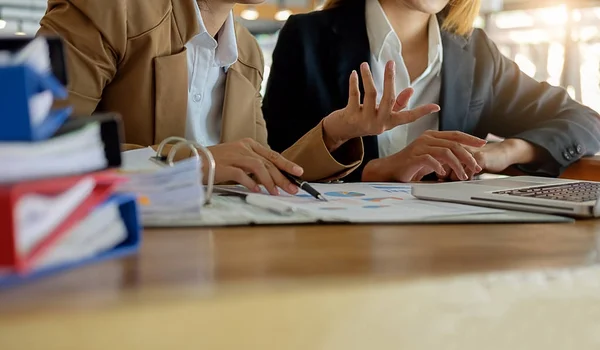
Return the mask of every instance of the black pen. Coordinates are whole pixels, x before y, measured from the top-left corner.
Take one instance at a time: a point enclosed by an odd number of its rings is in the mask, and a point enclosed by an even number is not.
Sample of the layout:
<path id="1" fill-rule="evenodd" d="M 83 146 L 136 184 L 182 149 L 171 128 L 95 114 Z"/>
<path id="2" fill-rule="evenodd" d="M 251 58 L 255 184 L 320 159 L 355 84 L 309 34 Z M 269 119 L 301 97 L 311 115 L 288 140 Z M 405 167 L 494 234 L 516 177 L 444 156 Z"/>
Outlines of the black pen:
<path id="1" fill-rule="evenodd" d="M 288 173 L 284 172 L 281 173 L 289 180 L 293 183 L 295 184 L 301 189 L 305 191 L 311 195 L 315 198 L 321 201 L 327 202 L 327 199 L 307 182 L 300 179 Z"/>

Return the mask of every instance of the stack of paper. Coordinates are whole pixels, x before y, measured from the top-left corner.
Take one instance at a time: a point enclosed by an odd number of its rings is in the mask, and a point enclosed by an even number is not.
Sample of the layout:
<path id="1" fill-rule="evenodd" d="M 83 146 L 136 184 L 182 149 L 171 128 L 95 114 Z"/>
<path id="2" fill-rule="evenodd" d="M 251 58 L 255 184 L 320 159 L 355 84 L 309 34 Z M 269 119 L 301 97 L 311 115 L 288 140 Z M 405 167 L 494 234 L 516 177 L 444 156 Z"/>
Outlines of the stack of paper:
<path id="1" fill-rule="evenodd" d="M 119 211 L 119 205 L 115 202 L 110 202 L 103 205 L 69 231 L 56 243 L 54 248 L 42 257 L 35 263 L 35 267 L 38 268 L 70 263 L 91 257 L 117 246 L 127 238 L 127 229 Z"/>
<path id="2" fill-rule="evenodd" d="M 123 162 L 121 173 L 127 176 L 128 181 L 119 186 L 119 191 L 134 193 L 138 198 L 142 218 L 146 217 L 177 214 L 199 214 L 204 201 L 204 189 L 202 183 L 201 163 L 198 159 L 192 158 L 178 162 L 172 167 L 160 165 L 150 160 L 156 153 L 151 147 L 123 152 Z"/>
<path id="3" fill-rule="evenodd" d="M 108 164 L 105 152 L 105 145 L 101 137 L 101 123 L 91 121 L 89 124 L 78 130 L 40 142 L 0 142 L 0 164 L 11 164 L 0 172 L 0 183 L 6 183 L 21 180 L 27 180 L 50 177 L 79 174 L 106 168 Z"/>

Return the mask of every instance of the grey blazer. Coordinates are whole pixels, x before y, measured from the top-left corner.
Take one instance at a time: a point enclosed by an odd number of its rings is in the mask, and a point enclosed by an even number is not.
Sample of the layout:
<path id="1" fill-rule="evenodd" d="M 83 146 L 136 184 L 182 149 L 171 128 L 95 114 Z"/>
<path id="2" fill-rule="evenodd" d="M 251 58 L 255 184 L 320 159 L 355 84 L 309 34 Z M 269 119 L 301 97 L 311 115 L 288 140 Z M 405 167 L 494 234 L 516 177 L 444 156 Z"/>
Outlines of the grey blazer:
<path id="1" fill-rule="evenodd" d="M 440 130 L 458 130 L 483 138 L 489 133 L 508 138 L 519 138 L 540 146 L 549 152 L 553 161 L 547 164 L 521 167 L 525 171 L 532 174 L 557 176 L 567 167 L 585 155 L 592 155 L 600 151 L 600 118 L 597 113 L 571 99 L 564 89 L 537 82 L 520 71 L 516 64 L 504 56 L 482 30 L 476 29 L 469 38 L 459 37 L 446 32 L 442 32 L 444 55 L 442 75 Z M 345 107 L 348 97 L 348 78 L 352 70 L 359 70 L 360 63 L 370 61 L 370 50 L 365 21 L 365 0 L 348 0 L 338 8 L 291 17 L 282 30 L 275 51 L 263 107 L 268 130 L 270 147 L 278 151 L 285 150 L 332 112 Z M 377 137 L 364 137 L 365 155 L 363 167 L 371 160 L 379 157 Z M 346 178 L 350 181 L 361 181 L 362 167 Z M 345 150 L 341 148 L 335 156 L 343 159 Z"/>

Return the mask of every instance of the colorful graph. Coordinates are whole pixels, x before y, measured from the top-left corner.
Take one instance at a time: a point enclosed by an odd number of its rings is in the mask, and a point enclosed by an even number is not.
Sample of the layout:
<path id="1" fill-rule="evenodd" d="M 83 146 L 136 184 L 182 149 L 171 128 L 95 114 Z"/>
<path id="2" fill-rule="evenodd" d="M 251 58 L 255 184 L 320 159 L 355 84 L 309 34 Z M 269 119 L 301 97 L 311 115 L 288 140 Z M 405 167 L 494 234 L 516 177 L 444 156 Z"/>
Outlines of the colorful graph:
<path id="1" fill-rule="evenodd" d="M 361 200 L 375 203 L 380 203 L 387 200 L 393 200 L 400 201 L 404 200 L 402 198 L 394 197 L 382 197 L 378 198 L 365 198 Z"/>
<path id="2" fill-rule="evenodd" d="M 364 209 L 377 209 L 391 207 L 388 205 L 370 205 L 366 206 L 363 206 Z"/>
<path id="3" fill-rule="evenodd" d="M 389 193 L 402 193 L 411 194 L 411 186 L 409 185 L 372 185 L 373 188 L 379 190 Z"/>
<path id="4" fill-rule="evenodd" d="M 352 192 L 341 191 L 337 192 L 326 192 L 325 194 L 326 196 L 335 197 L 347 198 L 350 197 L 361 197 L 365 196 L 365 194 L 357 192 Z"/>

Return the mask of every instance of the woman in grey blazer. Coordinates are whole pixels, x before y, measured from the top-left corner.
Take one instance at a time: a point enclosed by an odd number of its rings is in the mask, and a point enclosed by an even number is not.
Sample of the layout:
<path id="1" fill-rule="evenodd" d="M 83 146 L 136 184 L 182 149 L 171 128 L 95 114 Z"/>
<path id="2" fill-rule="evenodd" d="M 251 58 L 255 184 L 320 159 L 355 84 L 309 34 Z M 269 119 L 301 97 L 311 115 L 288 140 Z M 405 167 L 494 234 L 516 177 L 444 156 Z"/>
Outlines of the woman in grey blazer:
<path id="1" fill-rule="evenodd" d="M 557 176 L 567 167 L 585 155 L 596 154 L 600 149 L 600 119 L 596 112 L 572 100 L 564 89 L 535 81 L 520 71 L 515 63 L 503 56 L 482 30 L 471 28 L 480 6 L 478 0 L 330 0 L 322 11 L 291 17 L 283 28 L 275 52 L 263 108 L 269 134 L 269 144 L 276 150 L 283 151 L 327 116 L 346 107 L 352 85 L 358 84 L 362 96 L 377 96 L 380 106 L 395 103 L 382 94 L 382 81 L 388 67 L 394 76 L 396 91 L 410 88 L 413 95 L 407 106 L 394 106 L 394 110 L 425 104 L 439 104 L 441 111 L 410 124 L 376 135 L 363 137 L 365 156 L 361 167 L 346 179 L 352 181 L 416 181 L 431 177 L 464 180 L 479 172 L 500 172 L 513 165 L 530 174 Z M 462 141 L 465 133 L 484 139 L 489 133 L 505 138 L 504 142 L 489 144 Z M 354 71 L 361 72 L 360 83 Z"/>

